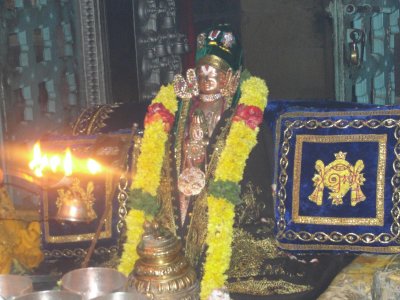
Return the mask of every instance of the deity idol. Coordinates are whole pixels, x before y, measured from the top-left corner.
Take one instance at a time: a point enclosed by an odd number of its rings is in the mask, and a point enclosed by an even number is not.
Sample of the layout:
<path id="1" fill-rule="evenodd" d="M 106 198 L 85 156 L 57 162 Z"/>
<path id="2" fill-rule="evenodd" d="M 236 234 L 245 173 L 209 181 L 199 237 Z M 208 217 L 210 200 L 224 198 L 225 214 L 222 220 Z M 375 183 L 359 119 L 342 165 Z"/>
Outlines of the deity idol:
<path id="1" fill-rule="evenodd" d="M 130 196 L 130 211 L 127 218 L 127 239 L 118 269 L 128 275 L 138 257 L 135 250 L 143 231 L 141 227 L 145 219 L 154 219 L 182 240 L 186 258 L 196 270 L 200 283 L 200 299 L 208 299 L 214 295 L 229 293 L 233 299 L 314 299 L 326 286 L 343 264 L 342 258 L 338 256 L 289 255 L 278 248 L 274 236 L 274 211 L 271 187 L 272 165 L 272 134 L 263 119 L 263 112 L 267 103 L 268 90 L 264 80 L 252 76 L 246 71 L 242 72 L 242 50 L 236 35 L 228 25 L 218 25 L 200 34 L 197 41 L 196 67 L 187 71 L 186 76 L 176 76 L 173 85 L 164 86 L 148 108 L 140 155 L 137 161 L 137 171 L 133 180 Z"/>

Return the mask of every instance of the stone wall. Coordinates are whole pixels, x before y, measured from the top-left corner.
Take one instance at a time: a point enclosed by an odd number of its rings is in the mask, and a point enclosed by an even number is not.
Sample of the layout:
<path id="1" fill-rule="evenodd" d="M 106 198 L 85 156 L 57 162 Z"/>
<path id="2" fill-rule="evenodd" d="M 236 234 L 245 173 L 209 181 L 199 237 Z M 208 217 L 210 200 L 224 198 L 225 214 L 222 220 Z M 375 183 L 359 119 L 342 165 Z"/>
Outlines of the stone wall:
<path id="1" fill-rule="evenodd" d="M 242 41 L 245 52 L 245 65 L 253 74 L 266 79 L 270 89 L 271 98 L 299 99 L 319 99 L 334 98 L 334 80 L 332 34 L 331 19 L 325 10 L 330 1 L 310 0 L 245 0 L 241 2 L 242 14 Z"/>

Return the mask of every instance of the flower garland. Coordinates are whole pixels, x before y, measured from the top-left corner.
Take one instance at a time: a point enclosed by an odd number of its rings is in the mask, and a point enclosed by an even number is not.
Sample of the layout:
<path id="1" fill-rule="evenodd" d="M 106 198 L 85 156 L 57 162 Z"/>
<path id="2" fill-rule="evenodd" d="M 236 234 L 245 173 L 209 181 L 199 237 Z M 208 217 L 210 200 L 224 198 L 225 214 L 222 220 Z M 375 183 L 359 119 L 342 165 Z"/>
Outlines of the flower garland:
<path id="1" fill-rule="evenodd" d="M 174 115 L 177 110 L 177 100 L 172 85 L 161 88 L 156 97 L 148 108 L 144 123 L 145 130 L 143 135 L 140 154 L 137 161 L 137 173 L 131 187 L 129 198 L 131 209 L 126 217 L 127 235 L 127 239 L 125 243 L 118 270 L 127 276 L 131 272 L 138 257 L 136 248 L 144 231 L 143 226 L 145 219 L 150 219 L 157 213 L 159 206 L 156 198 L 158 188 L 160 184 L 160 175 L 165 153 L 165 143 L 168 138 L 168 134 L 172 127 L 174 120 Z"/>
<path id="2" fill-rule="evenodd" d="M 231 245 L 233 236 L 234 212 L 235 205 L 240 204 L 240 187 L 239 183 L 242 179 L 246 161 L 251 151 L 257 142 L 258 125 L 262 122 L 263 112 L 267 102 L 268 90 L 263 80 L 252 76 L 241 84 L 241 97 L 233 119 L 230 131 L 227 137 L 226 144 L 217 164 L 214 178 L 210 185 L 207 198 L 208 208 L 208 221 L 206 242 L 208 246 L 204 268 L 204 274 L 201 284 L 201 299 L 207 299 L 213 290 L 222 288 L 225 284 L 227 277 L 226 272 L 229 267 L 231 256 Z M 136 249 L 143 231 L 142 226 L 146 216 L 154 216 L 159 208 L 156 197 L 160 181 L 161 169 L 165 152 L 165 143 L 173 122 L 173 116 L 177 109 L 177 102 L 173 87 L 170 85 L 162 88 L 150 106 L 145 119 L 145 132 L 142 140 L 141 153 L 138 158 L 136 176 L 131 188 L 130 199 L 132 208 L 127 217 L 127 238 L 118 271 L 128 275 L 131 271 L 137 258 Z"/>
<path id="3" fill-rule="evenodd" d="M 213 181 L 210 185 L 209 193 L 207 198 L 208 208 L 208 219 L 206 243 L 208 246 L 204 268 L 204 274 L 201 283 L 201 290 L 200 299 L 207 299 L 214 289 L 221 289 L 225 285 L 227 278 L 227 271 L 229 267 L 232 253 L 231 246 L 233 236 L 234 212 L 235 205 L 240 204 L 240 187 L 239 183 L 242 179 L 246 161 L 251 151 L 257 142 L 258 126 L 262 122 L 263 112 L 267 103 L 268 90 L 264 81 L 258 78 L 252 77 L 242 83 L 241 88 L 241 97 L 235 114 L 232 120 L 231 128 L 227 138 L 225 146 L 222 152 L 217 165 Z"/>

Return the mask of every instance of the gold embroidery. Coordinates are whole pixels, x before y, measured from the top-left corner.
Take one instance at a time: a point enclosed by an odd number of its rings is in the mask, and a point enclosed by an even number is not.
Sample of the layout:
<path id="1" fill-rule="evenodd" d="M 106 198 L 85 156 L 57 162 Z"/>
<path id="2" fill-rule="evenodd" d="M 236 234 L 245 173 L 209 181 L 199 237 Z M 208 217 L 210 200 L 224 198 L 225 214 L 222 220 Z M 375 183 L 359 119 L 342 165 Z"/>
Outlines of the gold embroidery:
<path id="1" fill-rule="evenodd" d="M 277 121 L 276 134 L 276 155 L 281 154 L 280 158 L 274 172 L 277 179 L 277 191 L 274 197 L 278 213 L 276 224 L 278 230 L 277 235 L 277 239 L 286 238 L 290 240 L 294 240 L 298 239 L 304 242 L 324 242 L 328 240 L 335 242 L 336 245 L 300 245 L 283 243 L 279 243 L 282 248 L 295 250 L 318 249 L 341 249 L 371 252 L 376 251 L 389 253 L 390 252 L 398 251 L 400 247 L 392 246 L 383 248 L 379 247 L 371 247 L 367 244 L 376 243 L 387 244 L 393 242 L 399 244 L 400 224 L 398 218 L 399 213 L 400 185 L 400 124 L 399 120 L 389 118 L 382 120 L 373 119 L 361 120 L 359 119 L 347 120 L 340 119 L 336 120 L 329 119 L 319 120 L 314 119 L 304 120 L 285 120 L 285 118 L 292 117 L 318 117 L 363 116 L 377 116 L 400 115 L 400 110 L 391 110 L 387 111 L 372 111 L 324 112 L 320 113 L 316 112 L 312 112 L 306 113 L 302 112 L 282 114 Z M 286 231 L 286 221 L 285 217 L 286 211 L 286 187 L 289 177 L 286 171 L 289 161 L 287 156 L 290 151 L 290 140 L 294 135 L 294 130 L 303 128 L 308 129 L 328 128 L 343 129 L 351 128 L 354 129 L 360 129 L 365 127 L 375 129 L 382 127 L 389 128 L 394 128 L 393 135 L 396 140 L 396 144 L 393 148 L 395 158 L 392 164 L 395 172 L 391 180 L 393 189 L 392 200 L 393 206 L 391 210 L 391 214 L 393 221 L 390 227 L 390 233 L 383 232 L 379 234 L 369 233 L 360 234 L 352 233 L 343 234 L 339 232 L 332 232 L 329 234 L 322 232 L 311 233 L 303 231 L 302 232 Z M 383 186 L 377 188 L 377 196 L 383 198 L 384 191 Z M 386 151 L 380 143 L 379 150 L 379 155 L 383 155 Z M 378 182 L 385 180 L 383 172 L 378 176 Z M 358 246 L 351 245 L 357 242 L 362 242 L 368 246 Z M 337 245 L 338 242 L 345 242 L 349 245 Z M 281 142 L 281 127 L 283 124 L 284 128 Z M 342 221 L 338 220 L 337 224 Z"/>
<path id="2" fill-rule="evenodd" d="M 72 134 L 75 135 L 88 135 L 97 133 L 100 129 L 105 127 L 107 125 L 103 122 L 109 118 L 109 114 L 113 112 L 115 108 L 119 107 L 119 104 L 114 104 L 110 105 L 108 104 L 106 105 L 98 105 L 85 109 L 79 116 L 73 127 Z"/>
<path id="3" fill-rule="evenodd" d="M 238 225 L 249 224 L 254 223 L 255 221 L 260 219 L 261 213 L 265 206 L 264 204 L 256 201 L 257 195 L 261 194 L 261 190 L 258 186 L 254 186 L 253 182 L 248 182 L 244 188 L 244 193 L 243 191 L 242 197 L 243 203 L 237 206 L 235 213 L 237 217 L 237 221 Z"/>
<path id="4" fill-rule="evenodd" d="M 262 238 L 255 237 L 250 233 L 240 228 L 235 228 L 232 247 L 232 255 L 230 269 L 227 275 L 233 283 L 228 283 L 228 288 L 231 293 L 240 293 L 256 295 L 267 295 L 293 293 L 305 291 L 312 289 L 312 287 L 307 285 L 296 285 L 283 280 L 275 280 L 272 278 L 290 278 L 296 270 L 289 270 L 280 263 L 280 258 L 287 258 L 285 252 L 279 249 L 273 234 L 273 229 L 274 221 L 268 217 L 259 229 L 259 233 Z M 255 280 L 256 276 L 264 278 L 260 280 Z M 301 274 L 296 273 L 296 276 L 301 276 Z"/>
<path id="5" fill-rule="evenodd" d="M 44 221 L 43 229 L 44 239 L 46 243 L 55 243 L 59 244 L 64 243 L 87 241 L 91 241 L 94 237 L 95 233 L 94 232 L 79 234 L 59 235 L 55 235 L 50 232 L 50 226 L 49 221 L 52 217 L 49 213 L 50 202 L 48 196 L 48 191 L 43 191 L 43 215 Z M 113 207 L 112 203 L 116 188 L 116 181 L 117 177 L 114 172 L 106 172 L 104 180 L 105 184 L 104 207 L 109 205 L 110 209 L 107 216 L 106 216 L 103 229 L 100 234 L 99 239 L 112 238 Z M 123 135 L 123 134 L 116 137 L 122 140 L 123 148 L 119 151 L 121 155 L 113 161 L 113 167 L 117 167 L 116 172 L 125 163 L 126 153 L 127 149 L 124 148 L 130 145 L 128 143 L 130 136 L 129 134 Z M 73 143 L 74 147 L 79 147 L 81 154 L 92 151 L 92 148 L 96 141 L 95 139 L 84 139 L 74 140 Z M 57 141 L 52 141 L 50 145 L 64 148 L 70 145 L 71 141 L 67 140 L 59 140 Z M 122 205 L 123 201 L 118 204 Z M 47 254 L 51 256 L 51 253 Z"/>
<path id="6" fill-rule="evenodd" d="M 295 179 L 293 185 L 293 201 L 292 214 L 293 220 L 297 223 L 336 225 L 355 225 L 353 226 L 366 225 L 383 226 L 384 222 L 384 192 L 386 161 L 387 135 L 373 135 L 328 135 L 324 136 L 318 135 L 296 135 L 296 143 L 294 163 L 294 170 L 293 175 Z M 347 142 L 351 143 L 356 142 L 374 142 L 378 143 L 379 150 L 378 157 L 376 184 L 376 213 L 375 217 L 369 218 L 349 218 L 329 217 L 307 216 L 302 216 L 299 211 L 300 203 L 300 189 L 301 163 L 303 155 L 302 147 L 304 142 L 313 143 L 340 143 Z M 314 198 L 318 192 L 321 197 L 322 196 L 323 184 L 317 188 L 312 195 Z M 322 197 L 314 200 L 322 202 Z M 325 169 L 325 173 L 329 166 L 329 164 Z M 318 166 L 321 168 L 321 162 Z"/>
<path id="7" fill-rule="evenodd" d="M 208 167 L 206 174 L 206 185 L 202 192 L 198 196 L 195 200 L 192 216 L 189 226 L 189 228 L 185 248 L 185 255 L 192 264 L 194 266 L 196 266 L 203 250 L 204 250 L 207 230 L 207 189 L 210 180 L 211 180 L 216 168 L 218 160 L 225 145 L 226 137 L 229 131 L 233 114 L 226 121 L 225 126 L 221 129 L 221 133 L 218 135 L 210 161 Z"/>
<path id="8" fill-rule="evenodd" d="M 202 252 L 204 251 L 207 228 L 207 205 L 206 201 L 207 197 L 207 187 L 211 178 L 214 173 L 218 160 L 224 147 L 225 141 L 230 128 L 232 115 L 227 118 L 225 126 L 221 130 L 213 147 L 213 152 L 208 167 L 206 175 L 206 185 L 202 192 L 195 198 L 193 208 L 192 215 L 188 230 L 185 247 L 185 255 L 193 266 L 197 265 Z M 176 232 L 176 223 L 173 212 L 173 194 L 172 168 L 171 163 L 168 158 L 171 156 L 166 155 L 164 163 L 162 179 L 160 185 L 160 189 L 158 194 L 161 202 L 161 210 L 157 217 L 164 225 L 172 230 L 172 232 Z M 184 100 L 181 114 L 179 118 L 174 148 L 175 154 L 176 170 L 179 175 L 180 169 L 182 146 L 184 139 L 184 130 L 189 108 L 189 103 Z"/>
<path id="9" fill-rule="evenodd" d="M 95 233 L 76 234 L 64 235 L 52 235 L 50 232 L 50 226 L 49 222 L 50 218 L 49 211 L 49 201 L 47 192 L 44 192 L 43 195 L 44 217 L 44 227 L 45 241 L 48 243 L 64 243 L 73 242 L 90 241 L 95 237 Z M 104 207 L 106 207 L 108 202 L 112 202 L 112 197 L 114 189 L 113 175 L 108 172 L 106 176 L 105 185 L 105 189 L 106 191 Z M 110 205 L 110 210 L 105 220 L 104 225 L 104 229 L 105 230 L 101 231 L 99 239 L 111 238 L 112 234 L 112 230 L 111 226 L 112 220 L 112 205 Z"/>
<path id="10" fill-rule="evenodd" d="M 343 205 L 343 198 L 351 189 L 351 206 L 355 206 L 360 202 L 365 200 L 366 198 L 361 189 L 361 185 L 364 185 L 365 178 L 361 172 L 364 168 L 364 162 L 359 159 L 353 167 L 346 159 L 346 152 L 338 151 L 340 152 L 334 154 L 336 159 L 325 167 L 323 162 L 321 160 L 317 160 L 315 164 L 315 168 L 317 172 L 312 179 L 314 183 L 315 189 L 308 198 L 310 200 L 320 206 L 322 205 L 323 193 L 325 186 L 332 191 L 329 195 L 329 199 L 331 199 L 333 205 Z"/>
<path id="11" fill-rule="evenodd" d="M 282 252 L 278 248 L 276 242 L 271 232 L 269 238 L 267 237 L 257 241 L 251 234 L 241 229 L 235 228 L 232 246 L 232 256 L 230 266 L 228 273 L 228 278 L 243 278 L 245 277 L 262 275 L 269 272 L 263 264 L 265 259 L 273 259 L 282 256 Z M 276 264 L 273 271 L 277 272 L 278 267 Z M 273 227 L 273 221 L 269 226 Z"/>
<path id="12" fill-rule="evenodd" d="M 236 293 L 254 295 L 276 295 L 291 294 L 309 291 L 312 290 L 312 287 L 307 285 L 294 284 L 283 280 L 270 280 L 266 279 L 262 280 L 258 280 L 250 279 L 250 280 L 228 283 L 227 285 L 230 293 Z"/>
<path id="13" fill-rule="evenodd" d="M 166 152 L 165 158 L 163 164 L 162 172 L 160 182 L 159 193 L 158 193 L 161 204 L 160 212 L 157 216 L 157 220 L 165 227 L 169 229 L 176 236 L 176 230 L 174 217 L 173 202 L 174 200 L 173 195 L 173 191 L 172 166 L 170 156 Z M 170 151 L 170 140 L 167 140 L 166 151 Z"/>
<path id="14" fill-rule="evenodd" d="M 318 244 L 308 245 L 294 244 L 284 243 L 277 241 L 280 248 L 288 250 L 348 250 L 360 252 L 375 253 L 388 253 L 386 254 L 394 253 L 398 253 L 400 250 L 400 246 L 388 246 L 384 247 L 380 246 L 374 247 L 376 246 L 366 246 L 344 245 L 330 245 Z M 356 234 L 351 234 L 354 235 Z"/>
<path id="15" fill-rule="evenodd" d="M 81 248 L 76 248 L 74 249 L 70 249 L 54 250 L 48 251 L 50 250 L 43 250 L 45 257 L 58 258 L 64 257 L 65 258 L 79 257 L 83 258 L 87 255 L 87 251 Z M 108 255 L 114 256 L 114 255 L 118 254 L 119 249 L 118 246 L 112 246 L 110 247 L 99 247 L 95 249 L 94 253 L 101 256 Z"/>
<path id="16" fill-rule="evenodd" d="M 275 134 L 276 133 L 275 153 L 278 153 L 279 148 L 283 145 L 280 144 L 281 138 L 281 132 L 282 120 L 289 118 L 296 118 L 309 117 L 316 118 L 345 117 L 352 116 L 356 117 L 358 116 L 362 117 L 369 116 L 400 116 L 400 110 L 389 110 L 385 111 L 344 111 L 322 112 L 291 112 L 280 115 L 276 122 Z M 357 129 L 365 127 L 375 128 L 368 125 L 370 124 L 375 125 L 376 120 L 360 120 L 356 119 L 352 121 L 344 120 L 338 120 L 326 119 L 322 121 L 317 121 L 313 119 L 305 121 L 298 121 L 303 128 L 304 125 L 307 129 L 328 128 L 346 128 L 351 127 Z M 376 128 L 381 127 L 392 128 L 398 125 L 398 120 L 389 118 L 379 122 Z M 274 178 L 276 178 L 279 167 L 276 167 L 274 171 Z M 286 125 L 291 126 L 290 124 L 294 122 L 289 122 L 289 124 L 284 125 L 287 129 Z"/>
<path id="17" fill-rule="evenodd" d="M 63 188 L 57 190 L 58 196 L 56 202 L 56 206 L 58 209 L 58 215 L 63 214 L 63 208 L 68 207 L 74 207 L 78 209 L 83 209 L 82 214 L 86 213 L 87 221 L 90 222 L 98 217 L 93 207 L 93 205 L 96 199 L 93 194 L 94 186 L 93 182 L 89 181 L 87 184 L 86 191 L 80 186 L 80 182 L 78 178 L 73 178 L 72 185 L 64 190 Z M 75 217 L 73 216 L 66 216 L 69 217 Z"/>
<path id="18" fill-rule="evenodd" d="M 187 117 L 189 112 L 190 106 L 190 101 L 188 101 L 182 100 L 182 105 L 181 112 L 179 116 L 177 128 L 175 138 L 175 147 L 174 152 L 175 150 L 174 156 L 175 154 L 176 168 L 176 174 L 180 175 L 181 167 L 182 156 L 183 146 L 183 142 L 185 133 L 185 129 L 187 121 Z"/>

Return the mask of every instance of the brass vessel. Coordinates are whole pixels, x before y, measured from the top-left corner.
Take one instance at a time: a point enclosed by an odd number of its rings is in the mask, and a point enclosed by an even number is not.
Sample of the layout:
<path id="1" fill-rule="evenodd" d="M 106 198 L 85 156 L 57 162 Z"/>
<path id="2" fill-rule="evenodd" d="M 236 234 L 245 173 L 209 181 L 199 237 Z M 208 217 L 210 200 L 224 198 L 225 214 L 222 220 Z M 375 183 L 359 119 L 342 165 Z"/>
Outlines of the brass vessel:
<path id="1" fill-rule="evenodd" d="M 129 277 L 129 285 L 134 288 L 140 293 L 145 295 L 151 299 L 155 299 L 170 300 L 174 299 L 185 300 L 195 300 L 199 299 L 199 285 L 195 271 L 184 256 L 182 250 L 182 244 L 180 240 L 169 231 L 155 222 L 146 222 L 144 226 L 145 231 L 143 235 L 142 239 L 137 248 L 139 258 L 134 267 Z"/>
<path id="2" fill-rule="evenodd" d="M 93 193 L 94 189 L 94 185 L 91 180 L 87 185 L 86 192 L 80 185 L 80 181 L 76 178 L 72 178 L 72 185 L 65 190 L 63 189 L 57 189 L 58 197 L 56 201 L 56 205 L 58 209 L 56 218 L 61 221 L 84 222 L 90 222 L 97 218 L 97 215 L 93 207 L 95 200 Z"/>

